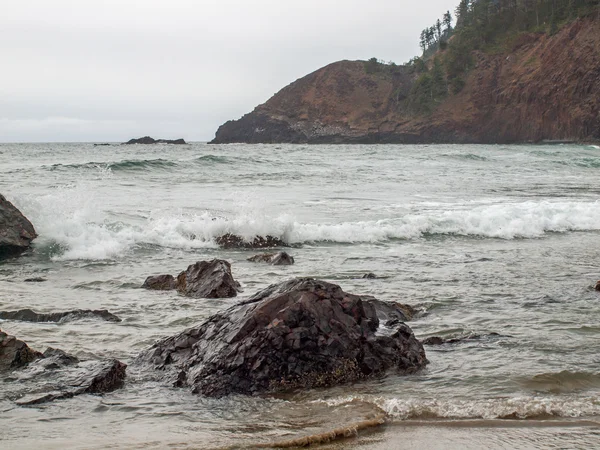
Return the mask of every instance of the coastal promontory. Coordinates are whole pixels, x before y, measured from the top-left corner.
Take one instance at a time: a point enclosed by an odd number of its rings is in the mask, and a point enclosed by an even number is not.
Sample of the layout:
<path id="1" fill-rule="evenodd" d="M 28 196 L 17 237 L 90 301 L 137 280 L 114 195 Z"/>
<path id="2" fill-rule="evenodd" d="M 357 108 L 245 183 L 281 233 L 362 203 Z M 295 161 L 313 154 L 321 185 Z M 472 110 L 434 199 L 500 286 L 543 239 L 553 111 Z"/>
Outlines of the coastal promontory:
<path id="1" fill-rule="evenodd" d="M 335 62 L 297 80 L 239 119 L 229 121 L 220 126 L 212 143 L 515 143 L 546 141 L 600 141 L 600 15 L 585 10 L 576 18 L 560 23 L 542 22 L 532 14 L 524 16 L 530 23 L 504 33 L 497 31 L 491 37 L 468 22 L 478 10 L 474 10 L 453 28 L 449 28 L 424 48 L 424 55 L 404 65 L 383 63 L 376 60 Z M 499 28 L 507 18 L 498 12 Z"/>

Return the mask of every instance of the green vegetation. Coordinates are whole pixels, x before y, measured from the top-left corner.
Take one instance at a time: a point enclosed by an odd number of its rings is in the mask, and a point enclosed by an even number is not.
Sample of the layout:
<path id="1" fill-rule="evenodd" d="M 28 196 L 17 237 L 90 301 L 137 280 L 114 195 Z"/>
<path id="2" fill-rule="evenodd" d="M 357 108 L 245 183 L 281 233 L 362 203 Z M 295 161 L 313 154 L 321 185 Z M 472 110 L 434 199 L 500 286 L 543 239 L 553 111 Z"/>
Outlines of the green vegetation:
<path id="1" fill-rule="evenodd" d="M 430 27 L 422 31 L 420 37 L 420 45 L 423 52 L 422 57 L 411 60 L 409 65 L 418 77 L 407 99 L 407 105 L 412 112 L 419 114 L 428 114 L 448 95 L 460 92 L 464 86 L 466 76 L 473 66 L 473 51 L 478 50 L 489 54 L 510 52 L 520 35 L 526 32 L 543 32 L 553 35 L 565 24 L 579 17 L 597 14 L 600 18 L 600 0 L 461 0 L 455 11 L 456 24 L 452 28 L 452 14 L 448 11 Z"/>

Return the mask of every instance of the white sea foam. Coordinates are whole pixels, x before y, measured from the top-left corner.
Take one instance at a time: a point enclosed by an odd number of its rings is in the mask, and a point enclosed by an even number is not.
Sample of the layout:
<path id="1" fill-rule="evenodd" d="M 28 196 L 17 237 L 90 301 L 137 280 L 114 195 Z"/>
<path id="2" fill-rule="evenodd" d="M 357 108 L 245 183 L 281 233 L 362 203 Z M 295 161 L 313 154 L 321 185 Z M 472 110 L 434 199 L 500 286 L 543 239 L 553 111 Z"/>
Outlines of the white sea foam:
<path id="1" fill-rule="evenodd" d="M 547 232 L 563 232 L 585 230 L 600 230 L 600 202 L 533 202 L 486 204 L 450 204 L 434 207 L 430 204 L 416 205 L 402 214 L 387 212 L 391 217 L 379 220 L 330 223 L 300 223 L 288 214 L 270 215 L 254 202 L 225 217 L 208 211 L 193 215 L 156 212 L 145 220 L 117 222 L 98 207 L 88 188 L 78 186 L 60 190 L 32 200 L 22 199 L 21 206 L 36 226 L 40 237 L 38 243 L 51 242 L 58 244 L 62 250 L 55 258 L 100 260 L 117 258 L 141 245 L 156 245 L 165 247 L 186 249 L 216 247 L 215 238 L 229 232 L 247 238 L 270 235 L 278 237 L 291 244 L 302 243 L 334 242 L 339 243 L 381 242 L 393 239 L 413 239 L 428 235 L 459 235 L 506 239 L 543 237 Z"/>
<path id="2" fill-rule="evenodd" d="M 331 406 L 338 406 L 358 401 L 374 403 L 391 417 L 402 420 L 439 418 L 444 419 L 487 419 L 510 418 L 519 419 L 553 417 L 571 418 L 596 416 L 600 415 L 600 398 L 593 396 L 580 397 L 538 396 L 503 397 L 483 399 L 442 399 L 408 398 L 404 399 L 366 396 L 349 396 L 323 400 L 318 400 L 314 402 L 325 403 Z"/>

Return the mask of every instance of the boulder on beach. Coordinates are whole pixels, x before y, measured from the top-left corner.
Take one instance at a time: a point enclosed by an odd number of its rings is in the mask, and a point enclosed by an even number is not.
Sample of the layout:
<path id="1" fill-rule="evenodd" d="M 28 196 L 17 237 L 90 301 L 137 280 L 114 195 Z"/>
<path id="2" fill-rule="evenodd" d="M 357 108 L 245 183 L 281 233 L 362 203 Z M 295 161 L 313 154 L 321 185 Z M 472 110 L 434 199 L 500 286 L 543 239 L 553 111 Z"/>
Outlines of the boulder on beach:
<path id="1" fill-rule="evenodd" d="M 179 274 L 176 279 L 171 275 L 161 275 L 151 276 L 146 279 L 142 287 L 147 289 L 162 290 L 168 290 L 177 289 L 178 292 L 188 297 L 199 298 L 224 298 L 235 297 L 239 291 L 241 291 L 239 282 L 235 281 L 231 272 L 231 267 L 230 263 L 224 260 L 216 259 L 209 261 L 199 261 L 191 265 L 184 271 Z"/>
<path id="2" fill-rule="evenodd" d="M 252 249 L 263 248 L 284 247 L 288 247 L 289 245 L 281 239 L 270 235 L 264 236 L 256 236 L 250 240 L 234 234 L 228 233 L 216 238 L 216 242 L 221 248 L 228 249 Z"/>
<path id="3" fill-rule="evenodd" d="M 26 343 L 0 330 L 0 372 L 14 369 L 25 366 L 35 360 L 43 357 L 43 354 L 30 348 Z"/>
<path id="4" fill-rule="evenodd" d="M 424 367 L 427 361 L 423 347 L 405 323 L 389 319 L 397 312 L 397 317 L 404 317 L 403 312 L 394 304 L 346 293 L 337 285 L 309 278 L 296 278 L 264 289 L 247 300 L 214 315 L 201 324 L 159 342 L 139 356 L 138 362 L 152 365 L 160 376 L 180 387 L 190 387 L 192 392 L 214 397 L 218 397 L 234 393 L 247 394 L 282 391 L 299 388 L 325 387 L 383 375 L 391 369 L 400 374 L 412 373 Z M 377 310 L 385 311 L 392 326 L 387 327 L 378 316 Z"/>
<path id="5" fill-rule="evenodd" d="M 28 219 L 10 202 L 5 197 L 0 194 L 0 258 L 13 256 L 17 255 L 27 249 L 30 245 L 31 241 L 37 237 L 34 227 Z"/>
<path id="6" fill-rule="evenodd" d="M 31 322 L 61 322 L 65 321 L 92 318 L 97 318 L 111 322 L 121 322 L 120 318 L 111 313 L 107 310 L 84 310 L 80 309 L 68 311 L 51 313 L 37 313 L 29 309 L 21 309 L 23 310 L 11 311 L 0 311 L 0 319 L 7 320 L 11 320 Z"/>
<path id="7" fill-rule="evenodd" d="M 169 144 L 174 144 L 183 145 L 187 143 L 182 138 L 173 140 L 163 139 L 155 139 L 149 136 L 145 136 L 140 138 L 135 139 L 131 139 L 123 144 L 129 145 L 134 144 L 162 144 L 160 143 Z"/>
<path id="8" fill-rule="evenodd" d="M 271 265 L 293 265 L 295 261 L 293 257 L 286 252 L 279 252 L 277 253 L 266 253 L 253 256 L 247 259 L 248 261 L 255 262 L 263 262 L 267 263 Z"/>

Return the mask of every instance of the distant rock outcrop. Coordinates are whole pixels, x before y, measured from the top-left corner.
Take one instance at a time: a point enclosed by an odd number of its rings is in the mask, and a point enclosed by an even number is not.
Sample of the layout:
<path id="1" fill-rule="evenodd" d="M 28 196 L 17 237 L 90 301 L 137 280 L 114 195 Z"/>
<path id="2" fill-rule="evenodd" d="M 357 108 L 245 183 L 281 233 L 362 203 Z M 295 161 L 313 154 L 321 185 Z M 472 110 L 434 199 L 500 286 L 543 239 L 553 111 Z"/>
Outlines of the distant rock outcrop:
<path id="1" fill-rule="evenodd" d="M 339 286 L 319 280 L 299 278 L 271 286 L 243 302 L 210 317 L 204 323 L 161 341 L 140 355 L 138 362 L 150 363 L 168 380 L 181 387 L 190 387 L 194 393 L 217 397 L 234 393 L 251 394 L 301 388 L 324 387 L 382 375 L 391 369 L 401 373 L 411 373 L 424 367 L 427 362 L 423 347 L 403 320 L 405 315 L 398 305 L 382 302 L 370 297 L 362 297 L 344 292 Z"/>
<path id="2" fill-rule="evenodd" d="M 131 139 L 123 144 L 129 145 L 130 144 L 176 144 L 180 145 L 187 144 L 182 138 L 173 140 L 161 139 L 154 139 L 149 136 L 139 138 L 135 139 Z"/>
<path id="3" fill-rule="evenodd" d="M 0 195 L 0 258 L 17 255 L 27 249 L 30 245 L 31 241 L 37 237 L 36 231 L 30 221 L 11 203 L 4 196 Z"/>
<path id="4" fill-rule="evenodd" d="M 410 66 L 375 65 L 376 70 L 370 70 L 367 61 L 342 61 L 330 64 L 293 82 L 251 112 L 236 120 L 231 120 L 220 126 L 212 143 L 406 143 L 501 143 L 557 141 L 600 141 L 600 52 L 600 16 L 593 14 L 566 25 L 553 35 L 535 32 L 515 35 L 509 48 L 499 53 L 472 52 L 473 69 L 466 74 L 459 93 L 450 92 L 427 113 L 413 111 L 409 101 L 411 93 L 422 74 Z"/>

